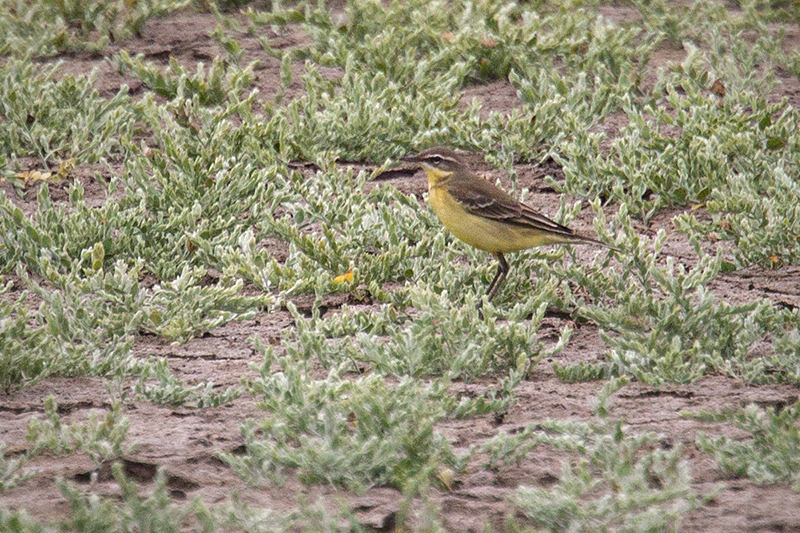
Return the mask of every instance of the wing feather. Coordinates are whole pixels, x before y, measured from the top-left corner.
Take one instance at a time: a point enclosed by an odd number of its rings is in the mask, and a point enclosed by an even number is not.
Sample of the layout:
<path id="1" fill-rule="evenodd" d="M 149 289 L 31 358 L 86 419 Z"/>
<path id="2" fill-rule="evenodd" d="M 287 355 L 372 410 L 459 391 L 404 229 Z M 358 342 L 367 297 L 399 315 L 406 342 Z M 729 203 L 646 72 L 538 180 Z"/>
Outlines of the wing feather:
<path id="1" fill-rule="evenodd" d="M 471 214 L 509 224 L 566 236 L 578 236 L 574 231 L 538 213 L 530 207 L 518 201 L 492 184 L 476 176 L 470 176 L 457 182 L 448 184 L 448 192 Z"/>

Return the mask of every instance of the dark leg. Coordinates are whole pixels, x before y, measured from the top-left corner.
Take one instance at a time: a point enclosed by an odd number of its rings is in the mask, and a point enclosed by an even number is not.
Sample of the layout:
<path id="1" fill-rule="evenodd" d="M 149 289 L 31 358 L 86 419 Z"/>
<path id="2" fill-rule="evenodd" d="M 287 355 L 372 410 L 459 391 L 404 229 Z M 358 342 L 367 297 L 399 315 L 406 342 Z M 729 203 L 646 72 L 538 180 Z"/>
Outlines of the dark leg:
<path id="1" fill-rule="evenodd" d="M 503 273 L 502 266 L 498 264 L 498 267 L 496 273 L 487 290 L 486 294 L 488 295 L 494 293 L 494 288 Z M 488 300 L 491 301 L 491 298 Z"/>
<path id="2" fill-rule="evenodd" d="M 488 301 L 491 302 L 497 291 L 504 281 L 510 269 L 510 268 L 502 253 L 497 253 L 493 254 L 499 261 L 497 272 L 487 291 Z"/>

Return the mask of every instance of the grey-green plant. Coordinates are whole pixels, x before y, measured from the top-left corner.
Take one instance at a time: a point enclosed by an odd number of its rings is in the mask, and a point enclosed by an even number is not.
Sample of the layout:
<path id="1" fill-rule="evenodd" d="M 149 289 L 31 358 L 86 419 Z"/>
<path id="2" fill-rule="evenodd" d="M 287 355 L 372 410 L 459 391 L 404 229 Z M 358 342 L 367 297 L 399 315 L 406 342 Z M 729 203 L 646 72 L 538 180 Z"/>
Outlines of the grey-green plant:
<path id="1" fill-rule="evenodd" d="M 562 364 L 554 361 L 551 366 L 558 379 L 566 383 L 573 383 L 603 380 L 611 377 L 613 373 L 611 365 L 607 364 L 593 364 L 584 362 L 580 362 L 575 364 Z"/>
<path id="2" fill-rule="evenodd" d="M 126 441 L 129 424 L 127 417 L 122 412 L 122 405 L 116 404 L 104 415 L 92 410 L 86 423 L 76 423 L 63 427 L 58 410 L 58 405 L 53 395 L 46 397 L 44 404 L 45 420 L 33 418 L 28 422 L 26 440 L 32 445 L 27 454 L 32 457 L 46 450 L 58 455 L 80 452 L 85 453 L 98 466 L 107 461 L 119 458 L 133 451 L 134 445 Z"/>
<path id="3" fill-rule="evenodd" d="M 706 255 L 697 246 L 698 262 L 691 271 L 668 256 L 662 264 L 660 258 L 666 233 L 661 229 L 652 241 L 634 234 L 624 204 L 616 216 L 613 225 L 624 235 L 625 253 L 618 255 L 622 265 L 617 269 L 598 268 L 594 265 L 552 265 L 561 275 L 574 280 L 594 297 L 594 301 L 576 300 L 576 313 L 589 319 L 601 328 L 601 336 L 609 348 L 607 362 L 596 368 L 596 372 L 609 372 L 614 375 L 631 375 L 656 387 L 669 383 L 686 383 L 695 381 L 709 372 L 721 372 L 749 383 L 760 383 L 796 379 L 796 352 L 787 341 L 798 326 L 798 313 L 789 309 L 781 309 L 764 299 L 733 305 L 715 295 L 708 287 L 724 266 L 722 255 Z M 763 343 L 768 337 L 778 341 L 771 345 Z M 767 348 L 767 353 L 759 357 L 752 356 Z"/>
<path id="4" fill-rule="evenodd" d="M 323 171 L 313 174 L 310 179 L 298 173 L 292 173 L 284 186 L 284 200 L 280 219 L 266 212 L 254 225 L 265 236 L 275 238 L 290 245 L 288 256 L 281 264 L 274 260 L 267 251 L 258 249 L 255 231 L 243 235 L 237 248 L 232 248 L 226 255 L 222 268 L 235 268 L 264 289 L 275 287 L 289 294 L 312 292 L 319 294 L 352 289 L 354 285 L 379 283 L 404 279 L 414 269 L 427 245 L 425 232 L 434 222 L 415 200 L 390 187 L 375 187 L 367 193 L 364 189 L 371 174 L 338 168 L 328 163 Z M 337 277 L 346 273 L 353 269 L 353 284 L 334 282 Z"/>
<path id="5" fill-rule="evenodd" d="M 514 493 L 513 502 L 534 525 L 544 531 L 679 531 L 677 525 L 690 510 L 701 505 L 691 486 L 691 476 L 679 450 L 661 450 L 656 448 L 657 436 L 650 434 L 629 434 L 620 422 L 578 429 L 577 435 L 557 422 L 544 429 L 554 434 L 541 437 L 541 442 L 578 455 L 576 461 L 564 463 L 558 482 L 552 489 L 522 486 Z"/>
<path id="6" fill-rule="evenodd" d="M 363 70 L 358 63 L 349 60 L 340 79 L 329 80 L 321 75 L 319 67 L 306 61 L 306 72 L 303 78 L 306 94 L 290 102 L 286 106 L 274 109 L 275 119 L 283 130 L 293 131 L 291 136 L 285 135 L 277 139 L 280 151 L 302 160 L 313 160 L 323 153 L 330 152 L 346 160 L 364 160 L 382 162 L 388 157 L 398 157 L 415 145 L 438 140 L 440 142 L 476 122 L 476 113 L 458 111 L 457 74 L 447 74 L 434 80 L 421 76 L 412 82 L 413 91 L 409 91 L 407 83 L 396 81 L 382 74 Z M 408 139 L 407 131 L 416 131 L 416 139 Z M 453 70 L 462 69 L 462 64 L 455 64 Z"/>
<path id="7" fill-rule="evenodd" d="M 793 151 L 782 149 L 796 143 L 796 111 L 785 102 L 774 102 L 768 95 L 778 86 L 773 70 L 763 66 L 776 63 L 780 53 L 780 39 L 774 38 L 762 27 L 755 43 L 747 42 L 731 16 L 723 11 L 720 24 L 711 24 L 704 32 L 708 40 L 706 48 L 688 40 L 684 46 L 687 53 L 681 62 L 670 62 L 658 70 L 658 78 L 651 92 L 643 98 L 630 94 L 621 96 L 620 105 L 630 122 L 611 143 L 611 157 L 600 156 L 605 137 L 591 129 L 574 128 L 574 137 L 565 140 L 554 155 L 564 166 L 566 190 L 583 194 L 613 196 L 626 201 L 633 212 L 648 218 L 665 206 L 703 202 L 708 196 L 731 197 L 728 182 L 741 175 L 757 188 L 769 182 L 765 179 L 777 163 L 794 161 Z M 715 83 L 720 85 L 719 94 L 712 92 Z"/>
<path id="8" fill-rule="evenodd" d="M 348 2 L 346 22 L 339 22 L 326 8 L 309 2 L 265 12 L 247 11 L 254 23 L 278 27 L 299 23 L 312 38 L 313 46 L 288 52 L 271 48 L 267 39 L 262 40 L 267 51 L 287 64 L 287 58 L 305 59 L 307 72 L 303 79 L 307 94 L 274 111 L 304 134 L 291 137 L 292 149 L 299 157 L 312 158 L 321 151 L 332 151 L 348 159 L 366 158 L 375 161 L 402 154 L 401 148 L 420 147 L 443 143 L 490 151 L 513 150 L 521 159 L 531 159 L 543 152 L 542 144 L 550 145 L 570 135 L 571 120 L 595 122 L 617 106 L 618 97 L 635 92 L 642 78 L 632 63 L 646 64 L 654 42 L 635 29 L 607 23 L 585 6 L 577 5 L 575 10 L 544 6 L 534 9 L 524 5 L 489 0 L 452 5 L 441 2 L 391 2 L 384 6 L 367 1 Z M 522 99 L 520 108 L 483 116 L 476 101 L 463 112 L 456 107 L 467 85 L 508 78 Z M 324 78 L 318 71 L 333 65 L 344 71 L 340 79 Z M 557 65 L 569 67 L 566 74 L 556 73 Z M 407 131 L 419 132 L 409 140 Z M 568 120 L 562 120 L 561 113 L 569 112 Z"/>
<path id="9" fill-rule="evenodd" d="M 242 388 L 226 388 L 221 391 L 215 391 L 213 382 L 208 381 L 189 386 L 169 370 L 166 359 L 163 358 L 142 366 L 142 371 L 134 387 L 135 394 L 159 405 L 182 406 L 197 408 L 212 408 L 227 404 L 241 396 Z"/>
<path id="10" fill-rule="evenodd" d="M 84 487 L 64 480 L 59 480 L 59 488 L 68 506 L 62 518 L 57 521 L 31 518 L 24 510 L 16 511 L 0 509 L 0 529 L 11 533 L 100 532 L 135 531 L 162 532 L 180 532 L 188 528 L 211 533 L 218 532 L 245 531 L 257 533 L 282 533 L 302 528 L 307 531 L 325 531 L 344 520 L 352 525 L 351 531 L 363 531 L 348 510 L 329 511 L 322 501 L 289 513 L 259 506 L 246 505 L 235 493 L 226 501 L 216 504 L 206 504 L 198 497 L 187 503 L 176 501 L 169 483 L 169 474 L 162 468 L 158 468 L 151 489 L 142 494 L 141 486 L 126 476 L 123 465 L 117 462 L 112 465 L 112 475 L 121 492 L 119 496 L 108 496 L 86 491 Z"/>
<path id="11" fill-rule="evenodd" d="M 471 379 L 500 372 L 518 371 L 524 374 L 544 357 L 552 356 L 561 350 L 569 337 L 569 329 L 561 331 L 559 340 L 547 347 L 538 337 L 538 329 L 547 307 L 546 298 L 552 293 L 555 283 L 552 279 L 547 279 L 537 296 L 518 303 L 505 313 L 505 321 L 498 321 L 493 309 L 484 311 L 487 318 L 481 320 L 474 305 L 482 296 L 473 294 L 472 301 L 464 295 L 455 296 L 446 291 L 438 293 L 428 289 L 411 288 L 403 303 L 409 307 L 406 313 L 397 313 L 398 305 L 386 307 L 373 314 L 374 322 L 364 315 L 352 317 L 342 316 L 329 319 L 305 318 L 296 314 L 297 332 L 286 345 L 287 353 L 314 355 L 327 367 L 335 367 L 346 362 L 365 363 L 380 373 L 401 376 L 447 375 L 450 379 Z"/>
<path id="12" fill-rule="evenodd" d="M 759 175 L 749 174 L 733 176 L 728 180 L 729 188 L 725 194 L 717 193 L 708 198 L 706 205 L 712 216 L 712 221 L 703 220 L 690 213 L 683 213 L 675 218 L 676 227 L 688 235 L 690 239 L 711 240 L 731 240 L 735 246 L 732 250 L 732 267 L 744 268 L 754 264 L 767 268 L 778 268 L 784 265 L 794 265 L 800 261 L 800 219 L 796 205 L 800 195 L 796 177 L 800 174 L 800 160 L 778 160 L 772 168 L 759 170 Z M 797 142 L 795 134 L 791 139 L 792 151 Z"/>
<path id="13" fill-rule="evenodd" d="M 229 64 L 219 56 L 214 58 L 207 72 L 204 63 L 198 63 L 195 74 L 191 73 L 173 57 L 170 57 L 168 70 L 151 63 L 146 63 L 142 53 L 132 58 L 124 49 L 110 61 L 121 75 L 125 75 L 129 71 L 158 95 L 168 99 L 192 100 L 196 98 L 202 106 L 215 106 L 238 101 L 245 90 L 252 84 L 254 77 L 253 69 L 258 63 L 254 62 L 242 69 L 234 64 Z"/>
<path id="14" fill-rule="evenodd" d="M 6 455 L 6 444 L 0 441 L 0 494 L 32 477 L 36 473 L 35 469 L 25 467 L 28 458 L 28 454 L 21 454 L 14 458 L 12 458 Z"/>
<path id="15" fill-rule="evenodd" d="M 214 40 L 220 44 L 224 49 L 227 52 L 230 62 L 238 66 L 240 65 L 246 50 L 241 46 L 240 42 L 226 33 L 225 28 L 226 24 L 230 19 L 225 18 L 222 23 L 218 24 L 212 35 Z"/>
<path id="16" fill-rule="evenodd" d="M 343 66 L 349 60 L 354 60 L 375 72 L 381 72 L 390 78 L 400 80 L 414 73 L 411 64 L 418 55 L 435 58 L 431 75 L 448 69 L 456 62 L 465 61 L 470 69 L 462 75 L 462 82 L 467 84 L 506 77 L 513 68 L 528 64 L 545 63 L 555 58 L 600 72 L 599 64 L 603 64 L 613 76 L 623 69 L 626 55 L 645 56 L 649 44 L 637 42 L 638 30 L 606 23 L 580 2 L 573 2 L 575 9 L 562 9 L 555 5 L 528 6 L 488 0 L 452 5 L 442 1 L 389 2 L 387 6 L 359 0 L 346 5 L 347 19 L 340 23 L 328 9 L 310 2 L 301 2 L 296 6 L 263 12 L 249 9 L 247 13 L 254 23 L 276 27 L 298 22 L 311 36 L 315 46 L 307 50 L 293 52 L 296 56 L 309 57 L 322 64 Z"/>
<path id="17" fill-rule="evenodd" d="M 241 476 L 254 484 L 266 479 L 281 482 L 290 468 L 304 484 L 333 484 L 360 491 L 375 485 L 388 485 L 403 489 L 420 484 L 424 486 L 435 481 L 437 472 L 443 469 L 461 470 L 465 458 L 457 455 L 434 425 L 458 404 L 448 393 L 446 382 L 436 380 L 428 384 L 406 377 L 394 382 L 376 373 L 350 377 L 343 375 L 343 365 L 332 369 L 323 377 L 315 378 L 311 372 L 310 361 L 286 356 L 278 357 L 273 349 L 256 344 L 266 359 L 258 369 L 260 376 L 247 384 L 248 392 L 257 399 L 257 405 L 268 413 L 260 423 L 250 419 L 241 429 L 246 451 L 241 455 L 225 453 L 219 456 Z"/>
<path id="18" fill-rule="evenodd" d="M 692 478 L 680 448 L 664 449 L 659 446 L 660 436 L 649 432 L 634 434 L 622 419 L 614 420 L 609 417 L 607 404 L 610 395 L 627 383 L 626 379 L 610 381 L 600 393 L 595 410 L 596 419 L 591 422 L 576 422 L 552 420 L 532 424 L 516 435 L 501 434 L 485 446 L 496 468 L 507 468 L 520 461 L 537 446 L 548 446 L 567 453 L 571 456 L 564 461 L 557 483 L 549 489 L 521 485 L 511 498 L 512 503 L 541 531 L 678 531 L 680 522 L 689 511 L 702 505 L 702 501 L 691 487 Z"/>
<path id="19" fill-rule="evenodd" d="M 784 103 L 770 104 L 760 97 L 744 98 L 739 105 L 720 105 L 716 96 L 703 94 L 713 82 L 704 71 L 700 81 L 692 85 L 680 77 L 685 95 L 679 94 L 673 85 L 666 85 L 667 96 L 664 105 L 640 107 L 629 100 L 625 108 L 630 123 L 611 144 L 612 157 L 601 156 L 598 150 L 602 137 L 585 132 L 560 147 L 564 154 L 557 157 L 564 165 L 566 180 L 563 190 L 582 194 L 615 196 L 626 203 L 633 213 L 648 219 L 657 211 L 667 206 L 695 204 L 710 200 L 739 197 L 737 183 L 738 176 L 745 177 L 757 191 L 771 182 L 768 172 L 772 172 L 776 165 L 797 167 L 790 148 L 797 142 L 796 111 Z M 708 206 L 718 212 L 735 211 L 717 208 L 708 201 Z"/>
<path id="20" fill-rule="evenodd" d="M 8 392 L 14 388 L 16 384 L 28 376 L 40 373 L 43 366 L 43 361 L 36 361 L 30 355 L 30 351 L 41 345 L 46 330 L 40 328 L 34 329 L 29 328 L 27 311 L 25 305 L 27 294 L 21 293 L 15 302 L 11 303 L 4 298 L 0 300 L 0 387 L 4 392 Z M 12 281 L 0 286 L 0 294 L 5 294 L 13 285 Z"/>
<path id="21" fill-rule="evenodd" d="M 102 51 L 111 43 L 127 39 L 134 35 L 139 35 L 143 26 L 150 18 L 174 11 L 190 4 L 191 0 L 8 0 L 0 5 L 0 54 L 21 57 L 50 56 L 71 50 Z"/>
<path id="22" fill-rule="evenodd" d="M 47 289 L 23 275 L 27 288 L 13 304 L 0 303 L 0 345 L 3 349 L 0 359 L 0 385 L 8 392 L 50 376 L 103 375 L 133 372 L 136 365 L 131 356 L 133 335 L 123 317 L 116 316 L 103 297 L 87 297 L 86 288 L 69 285 L 65 291 Z M 32 309 L 27 300 L 29 293 L 35 293 L 42 301 L 36 309 Z M 85 285 L 102 286 L 104 276 L 99 276 Z M 116 296 L 121 293 L 115 286 Z"/>
<path id="23" fill-rule="evenodd" d="M 54 533 L 58 529 L 46 527 L 31 517 L 24 509 L 15 512 L 10 510 L 0 509 L 0 529 L 13 533 Z"/>
<path id="24" fill-rule="evenodd" d="M 88 75 L 63 74 L 63 63 L 57 62 L 44 66 L 30 60 L 10 58 L 0 69 L 0 133 L 0 152 L 9 155 L 8 165 L 18 171 L 20 158 L 35 157 L 41 165 L 40 170 L 47 171 L 60 163 L 71 159 L 75 164 L 92 163 L 123 154 L 121 139 L 133 136 L 136 115 L 124 85 L 112 98 L 101 97 L 96 86 L 98 73 L 97 68 Z"/>
<path id="25" fill-rule="evenodd" d="M 111 466 L 114 479 L 121 489 L 120 502 L 93 494 L 84 494 L 82 490 L 62 480 L 60 488 L 70 507 L 70 516 L 60 524 L 61 531 L 142 531 L 172 533 L 183 531 L 185 524 L 190 523 L 204 531 L 215 531 L 214 519 L 202 503 L 198 500 L 187 506 L 178 506 L 172 497 L 167 482 L 167 475 L 163 468 L 159 468 L 156 475 L 153 492 L 146 496 L 139 496 L 139 488 L 133 480 L 126 478 L 121 462 L 116 462 Z"/>
<path id="26" fill-rule="evenodd" d="M 746 477 L 759 484 L 771 484 L 785 482 L 790 482 L 795 491 L 800 491 L 800 433 L 796 424 L 800 416 L 800 402 L 780 408 L 771 406 L 763 407 L 756 404 L 749 404 L 742 409 L 726 409 L 717 413 L 688 413 L 684 416 L 707 422 L 730 425 L 749 433 L 749 438 L 743 440 L 735 439 L 722 435 L 715 437 L 704 432 L 699 432 L 696 441 L 699 449 L 713 457 L 723 472 L 734 478 Z"/>
<path id="27" fill-rule="evenodd" d="M 118 378 L 141 374 L 143 366 L 133 356 L 131 349 L 137 335 L 150 331 L 167 339 L 184 341 L 224 323 L 253 316 L 272 301 L 271 296 L 242 297 L 242 282 L 222 282 L 217 286 L 204 286 L 201 281 L 206 272 L 203 268 L 185 269 L 174 281 L 145 288 L 138 282 L 143 263 L 139 260 L 129 268 L 121 259 L 110 269 L 103 269 L 103 246 L 98 244 L 82 253 L 83 262 L 73 265 L 70 273 L 62 274 L 46 259 L 41 264 L 47 284 L 37 281 L 20 269 L 19 276 L 27 289 L 15 303 L 0 302 L 0 342 L 5 350 L 0 359 L 0 382 L 7 391 L 50 376 L 106 375 Z M 35 294 L 41 302 L 35 310 L 25 300 L 29 293 Z M 214 393 L 203 393 L 198 398 L 214 399 Z"/>
<path id="28" fill-rule="evenodd" d="M 438 431 L 444 420 L 504 412 L 516 402 L 516 389 L 543 358 L 556 355 L 569 341 L 569 328 L 546 340 L 540 331 L 551 308 L 603 333 L 605 362 L 552 363 L 562 381 L 609 380 L 605 397 L 629 375 L 653 386 L 691 382 L 715 372 L 749 383 L 800 383 L 800 313 L 763 300 L 730 303 L 713 288 L 716 279 L 737 268 L 779 268 L 798 263 L 798 116 L 792 102 L 774 100 L 779 67 L 797 76 L 797 54 L 785 54 L 776 25 L 794 12 L 780 2 L 744 1 L 735 13 L 710 0 L 677 11 L 660 1 L 630 3 L 643 17 L 617 24 L 594 2 L 383 2 L 352 0 L 341 19 L 322 2 L 272 3 L 270 11 L 248 10 L 254 33 L 280 34 L 291 23 L 306 31 L 309 46 L 281 48 L 264 36 L 264 49 L 281 62 L 277 96 L 268 102 L 254 90 L 256 64 L 242 65 L 246 50 L 215 3 L 207 5 L 220 23 L 213 36 L 228 56 L 191 69 L 174 58 L 165 68 L 122 50 L 109 62 L 144 82 L 143 95 L 99 96 L 96 76 L 71 76 L 60 66 L 10 58 L 0 68 L 0 174 L 26 199 L 0 198 L 0 270 L 11 279 L 0 283 L 0 386 L 7 392 L 51 376 L 102 375 L 151 401 L 200 407 L 223 404 L 241 393 L 236 387 L 217 394 L 210 382 L 189 386 L 160 361 L 139 361 L 131 348 L 142 333 L 179 343 L 230 322 L 286 307 L 294 326 L 256 370 L 257 377 L 243 385 L 265 410 L 263 418 L 242 426 L 245 453 L 221 455 L 248 482 L 298 475 L 304 483 L 325 483 L 357 490 L 376 485 L 399 486 L 410 498 L 447 485 L 468 459 Z M 399 156 L 434 143 L 484 151 L 490 164 L 512 170 L 515 162 L 552 159 L 562 166 L 545 184 L 575 196 L 547 215 L 567 224 L 582 207 L 575 198 L 610 198 L 619 214 L 608 223 L 595 202 L 595 231 L 622 252 L 598 251 L 582 263 L 570 247 L 516 253 L 507 285 L 481 317 L 474 310 L 495 270 L 485 254 L 456 243 L 417 197 L 369 181 Z M 516 507 L 542 530 L 666 530 L 698 502 L 678 450 L 659 450 L 657 436 L 633 433 L 623 422 L 610 420 L 601 397 L 595 422 L 548 421 L 502 435 L 485 447 L 488 469 L 512 468 L 539 446 L 557 447 L 571 456 L 553 490 L 519 489 L 513 500 Z M 352 524 L 352 514 L 323 513 L 311 505 L 280 520 L 267 509 L 179 507 L 168 501 L 163 474 L 151 499 L 139 497 L 117 467 L 123 498 L 116 502 L 63 485 L 71 510 L 61 530 L 216 528 L 274 531 Z M 78 49 L 102 50 L 108 41 L 135 34 L 148 17 L 186 3 L 165 1 L 111 2 L 38 0 L 0 5 L 0 54 L 22 57 Z M 754 433 L 753 441 L 698 440 L 731 474 L 796 485 L 796 406 L 777 412 L 750 409 L 717 420 Z M 128 452 L 121 410 L 66 429 L 50 404 L 46 420 L 31 423 L 34 448 L 68 454 L 84 448 L 97 462 Z M 663 256 L 665 234 L 643 239 L 632 224 L 670 215 L 683 209 L 673 221 L 696 252 L 683 262 Z M 465 101 L 474 84 L 487 84 L 518 94 L 515 109 L 487 112 L 480 100 Z M 18 513 L 0 512 L 0 529 L 31 531 L 54 529 Z M 0 487 L 24 481 L 23 459 L 0 461 Z M 95 178 L 105 184 L 105 198 L 85 198 L 86 164 L 98 164 Z M 684 57 L 652 72 L 651 53 L 681 46 Z M 40 170 L 72 184 L 42 184 L 34 196 L 26 170 Z M 383 165 L 373 173 L 347 169 L 354 159 Z M 431 531 L 442 527 L 433 508 L 421 512 Z M 483 392 L 459 395 L 451 379 Z M 300 312 L 294 298 L 308 295 L 313 302 Z M 306 74 L 293 76 L 302 60 Z M 272 254 L 276 241 L 286 254 Z"/>
<path id="29" fill-rule="evenodd" d="M 646 1 L 635 0 L 630 3 L 642 15 L 642 25 L 648 34 L 652 35 L 674 47 L 679 47 L 685 41 L 695 41 L 703 39 L 706 29 L 722 23 L 729 17 L 722 5 L 712 1 L 703 0 L 694 3 L 686 9 L 676 9 L 665 0 Z"/>

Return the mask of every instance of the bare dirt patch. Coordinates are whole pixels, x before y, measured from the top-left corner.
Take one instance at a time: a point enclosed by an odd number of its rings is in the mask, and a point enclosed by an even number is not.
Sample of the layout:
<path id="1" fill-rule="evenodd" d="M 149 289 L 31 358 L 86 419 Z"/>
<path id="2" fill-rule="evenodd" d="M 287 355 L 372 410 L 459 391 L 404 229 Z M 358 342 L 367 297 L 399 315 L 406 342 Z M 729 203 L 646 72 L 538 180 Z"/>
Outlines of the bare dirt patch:
<path id="1" fill-rule="evenodd" d="M 378 486 L 358 495 L 328 486 L 304 486 L 289 475 L 284 485 L 247 485 L 215 455 L 221 452 L 234 452 L 243 443 L 239 428 L 247 419 L 264 417 L 247 394 L 222 407 L 205 409 L 159 407 L 146 402 L 127 402 L 124 413 L 131 423 L 128 440 L 137 446 L 123 457 L 125 473 L 148 492 L 159 465 L 168 471 L 168 485 L 176 501 L 199 498 L 208 503 L 221 502 L 236 490 L 244 502 L 287 512 L 306 502 L 320 498 L 334 508 L 343 500 L 365 525 L 379 531 L 391 531 L 403 497 L 397 490 Z M 631 431 L 652 431 L 663 435 L 663 447 L 681 446 L 694 476 L 694 489 L 701 494 L 715 493 L 710 504 L 691 513 L 683 524 L 683 531 L 706 532 L 800 531 L 800 497 L 787 483 L 760 487 L 747 479 L 727 479 L 710 458 L 695 448 L 696 433 L 710 430 L 707 423 L 681 417 L 682 412 L 714 411 L 748 404 L 785 405 L 796 402 L 800 391 L 794 386 L 748 386 L 724 376 L 709 376 L 692 385 L 666 387 L 657 391 L 643 384 L 632 384 L 612 399 L 611 416 L 625 419 Z M 262 362 L 248 339 L 255 336 L 266 344 L 277 344 L 293 326 L 292 316 L 284 310 L 219 327 L 180 346 L 149 336 L 141 336 L 133 349 L 137 357 L 167 357 L 171 370 L 189 384 L 210 380 L 220 386 L 233 386 L 255 373 L 251 366 Z M 502 531 L 506 515 L 514 511 L 506 499 L 522 484 L 546 489 L 558 479 L 565 453 L 542 445 L 514 468 L 494 473 L 482 467 L 485 458 L 477 454 L 449 490 L 440 490 L 433 499 L 450 531 L 482 531 L 486 523 Z M 517 389 L 518 402 L 508 413 L 440 423 L 439 429 L 459 452 L 484 443 L 501 432 L 513 432 L 529 423 L 551 419 L 583 421 L 592 420 L 592 400 L 601 388 L 601 383 L 566 384 L 558 380 L 544 360 Z M 0 440 L 8 445 L 7 454 L 22 453 L 26 448 L 26 423 L 43 415 L 43 400 L 52 393 L 58 401 L 63 424 L 85 421 L 91 409 L 109 410 L 109 396 L 100 378 L 53 378 L 0 398 Z M 81 455 L 58 457 L 44 454 L 30 462 L 39 472 L 30 480 L 1 494 L 0 505 L 11 510 L 26 509 L 31 516 L 51 522 L 70 512 L 55 480 L 64 479 L 109 496 L 120 493 L 107 464 L 100 467 L 92 481 L 93 462 Z M 148 23 L 140 37 L 113 45 L 107 52 L 108 58 L 122 48 L 157 62 L 173 57 L 185 64 L 208 63 L 223 50 L 210 37 L 217 23 L 212 15 L 184 11 Z M 800 307 L 799 268 L 786 265 L 769 271 L 755 267 L 719 276 L 712 288 L 732 304 L 763 297 L 785 306 Z M 301 31 L 276 33 L 265 27 L 263 35 L 239 36 L 245 49 L 244 62 L 259 60 L 255 85 L 266 100 L 274 97 L 280 85 L 280 61 L 264 52 L 257 38 L 266 36 L 274 49 L 307 45 Z M 548 316 L 540 334 L 569 325 L 574 328 L 569 346 L 553 360 L 563 363 L 598 362 L 606 351 L 596 328 L 559 315 Z M 104 57 L 87 54 L 62 55 L 63 73 L 79 74 L 98 69 L 97 88 L 101 95 L 112 96 L 126 83 L 134 96 L 142 91 L 141 81 L 117 74 Z M 561 198 L 543 181 L 546 174 L 560 180 L 558 164 L 518 165 L 518 186 L 531 189 L 536 207 L 551 216 L 558 207 Z M 481 101 L 484 112 L 508 112 L 521 104 L 507 82 L 470 87 L 463 99 Z M 94 168 L 72 178 L 81 181 L 93 206 L 102 204 L 106 189 L 98 183 L 106 169 Z M 0 183 L 1 190 L 28 214 L 36 210 L 36 188 L 19 197 L 8 183 Z M 421 199 L 425 186 L 419 175 L 410 174 L 393 182 L 396 187 Z M 471 166 L 510 187 L 504 172 L 490 170 L 479 153 L 469 158 Z M 649 235 L 662 228 L 672 233 L 671 213 L 664 213 L 639 229 Z M 605 6 L 603 16 L 621 23 L 639 14 L 627 7 Z M 797 106 L 800 95 L 796 78 L 783 78 L 779 93 Z M 680 49 L 666 49 L 653 55 L 650 70 L 683 56 Z M 293 65 L 294 83 L 287 89 L 289 99 L 302 93 L 302 65 Z M 667 252 L 677 258 L 688 254 L 689 244 L 678 238 L 668 241 Z M 618 135 L 623 123 L 613 116 L 603 125 L 610 139 Z M 66 202 L 66 183 L 50 186 L 54 202 Z M 589 231 L 592 213 L 584 208 L 574 227 Z M 286 256 L 285 244 L 268 241 L 264 243 L 278 258 Z M 330 299 L 327 312 L 337 312 L 347 297 Z M 788 46 L 800 47 L 800 33 L 787 33 Z M 472 387 L 483 390 L 486 386 L 455 384 L 455 392 Z M 731 430 L 731 438 L 745 438 L 744 433 Z"/>

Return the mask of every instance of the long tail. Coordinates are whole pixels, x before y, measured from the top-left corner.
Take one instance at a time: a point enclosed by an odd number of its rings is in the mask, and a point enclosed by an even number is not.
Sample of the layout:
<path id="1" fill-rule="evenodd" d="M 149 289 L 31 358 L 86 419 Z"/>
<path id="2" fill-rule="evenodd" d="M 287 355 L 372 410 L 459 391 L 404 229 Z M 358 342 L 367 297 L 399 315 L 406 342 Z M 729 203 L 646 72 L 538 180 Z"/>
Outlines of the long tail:
<path id="1" fill-rule="evenodd" d="M 594 238 L 583 235 L 576 232 L 573 236 L 574 240 L 569 239 L 568 244 L 593 244 L 602 246 L 609 249 L 617 252 L 621 252 L 620 249 L 606 243 L 598 240 Z"/>

